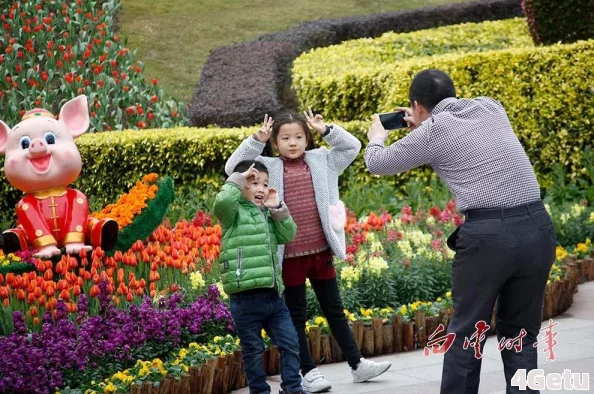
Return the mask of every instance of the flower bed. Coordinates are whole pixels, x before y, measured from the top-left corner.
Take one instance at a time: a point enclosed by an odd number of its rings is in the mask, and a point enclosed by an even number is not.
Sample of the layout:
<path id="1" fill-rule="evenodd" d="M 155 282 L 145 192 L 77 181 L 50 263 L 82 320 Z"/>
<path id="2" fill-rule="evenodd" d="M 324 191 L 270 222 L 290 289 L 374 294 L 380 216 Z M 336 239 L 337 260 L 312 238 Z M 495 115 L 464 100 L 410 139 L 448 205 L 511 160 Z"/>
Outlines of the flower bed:
<path id="1" fill-rule="evenodd" d="M 127 251 L 137 240 L 143 240 L 150 236 L 153 232 L 162 222 L 174 198 L 173 180 L 169 177 L 159 180 L 157 174 L 152 173 L 147 175 L 132 188 L 129 193 L 122 195 L 116 204 L 109 205 L 99 212 L 92 215 L 97 218 L 111 218 L 117 221 L 120 229 L 117 242 L 113 250 L 107 252 L 110 256 L 116 251 Z"/>
<path id="2" fill-rule="evenodd" d="M 355 301 L 348 293 L 370 285 L 362 280 L 368 274 L 371 281 L 376 282 L 375 299 L 356 301 L 368 304 L 350 308 L 344 312 L 351 323 L 356 342 L 366 357 L 425 348 L 429 337 L 442 323 L 446 330 L 453 311 L 450 291 L 431 292 L 424 298 L 399 299 L 378 290 L 377 282 L 386 281 L 398 266 L 400 276 L 418 277 L 414 267 L 430 263 L 441 272 L 449 274 L 449 262 L 452 257 L 443 244 L 444 235 L 463 222 L 451 201 L 440 208 L 434 206 L 429 209 L 413 211 L 405 206 L 397 215 L 372 213 L 358 219 L 349 211 L 346 227 L 349 239 L 349 261 L 337 264 L 344 301 Z M 241 369 L 240 344 L 235 337 L 228 337 L 220 344 L 221 338 L 175 350 L 170 356 L 159 360 L 143 359 L 136 364 L 136 369 L 122 370 L 108 378 L 85 387 L 97 392 L 136 393 L 155 386 L 162 390 L 172 387 L 196 389 L 203 393 L 223 393 L 245 386 L 245 378 Z M 580 263 L 573 263 L 568 251 L 580 253 L 576 257 L 584 257 L 593 252 L 589 239 L 571 248 L 558 247 L 557 259 L 550 273 L 543 310 L 545 319 L 561 313 L 570 306 L 580 270 Z M 307 324 L 311 350 L 315 361 L 322 364 L 344 361 L 343 356 L 324 318 L 318 313 L 314 313 Z M 263 331 L 264 342 L 267 348 L 262 360 L 269 375 L 279 374 L 279 352 Z M 197 287 L 204 286 L 205 279 L 201 276 L 190 281 Z M 495 333 L 495 321 L 493 316 L 490 332 Z M 212 343 L 219 344 L 218 355 Z M 590 272 L 585 264 L 581 271 Z M 424 276 L 420 281 L 432 279 Z M 146 368 L 153 373 L 150 378 Z M 439 275 L 437 271 L 429 275 Z"/>
<path id="3" fill-rule="evenodd" d="M 89 131 L 155 128 L 185 124 L 184 105 L 165 96 L 156 79 L 146 82 L 143 73 L 143 64 L 135 59 L 134 52 L 125 47 L 115 30 L 114 24 L 120 4 L 120 0 L 109 0 L 97 2 L 79 0 L 70 2 L 60 0 L 39 2 L 27 1 L 10 1 L 0 3 L 0 11 L 4 37 L 0 42 L 0 64 L 4 72 L 0 84 L 0 111 L 6 123 L 16 124 L 26 109 L 41 107 L 57 113 L 60 103 L 77 95 L 86 94 L 89 98 L 91 125 Z"/>

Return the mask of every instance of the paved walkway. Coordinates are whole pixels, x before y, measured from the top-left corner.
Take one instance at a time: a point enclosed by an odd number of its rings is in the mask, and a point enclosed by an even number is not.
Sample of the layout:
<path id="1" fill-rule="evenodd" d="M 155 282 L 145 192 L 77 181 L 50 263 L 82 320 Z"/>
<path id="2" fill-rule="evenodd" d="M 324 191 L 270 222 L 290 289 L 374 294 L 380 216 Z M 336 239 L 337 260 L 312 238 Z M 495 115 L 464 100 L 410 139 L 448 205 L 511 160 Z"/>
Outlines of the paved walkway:
<path id="1" fill-rule="evenodd" d="M 374 360 L 389 360 L 393 364 L 388 372 L 372 381 L 361 384 L 353 384 L 348 364 L 344 363 L 325 365 L 319 367 L 322 372 L 333 385 L 330 394 L 355 394 L 359 393 L 390 394 L 439 393 L 443 359 L 443 355 L 423 356 L 422 349 L 411 352 L 375 357 Z M 555 360 L 547 361 L 547 355 L 544 351 L 544 344 L 539 345 L 539 366 L 547 374 L 552 372 L 563 373 L 564 369 L 569 369 L 574 373 L 590 373 L 590 392 L 594 393 L 594 282 L 587 282 L 580 285 L 578 293 L 574 294 L 574 301 L 569 310 L 553 319 L 558 325 L 552 329 L 559 334 L 554 338 L 559 342 L 554 348 Z M 505 382 L 503 366 L 497 346 L 496 336 L 491 336 L 487 339 L 483 356 L 479 394 L 505 394 Z M 280 381 L 279 375 L 268 378 L 274 394 L 278 393 Z M 575 391 L 561 391 L 541 390 L 542 394 L 562 393 Z M 249 390 L 247 388 L 233 392 L 239 394 L 249 394 Z M 543 322 L 543 327 L 547 326 L 548 322 Z"/>

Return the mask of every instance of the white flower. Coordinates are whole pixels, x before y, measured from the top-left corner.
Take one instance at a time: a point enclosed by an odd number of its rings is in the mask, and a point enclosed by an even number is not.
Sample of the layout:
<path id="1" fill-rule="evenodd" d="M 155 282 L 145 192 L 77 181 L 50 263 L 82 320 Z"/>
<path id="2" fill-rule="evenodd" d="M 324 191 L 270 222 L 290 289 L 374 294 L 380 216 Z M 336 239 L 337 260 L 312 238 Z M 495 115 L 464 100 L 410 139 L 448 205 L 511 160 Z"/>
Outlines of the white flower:
<path id="1" fill-rule="evenodd" d="M 370 243 L 372 243 L 376 241 L 374 233 L 370 232 L 369 231 L 366 235 L 366 241 Z"/>
<path id="2" fill-rule="evenodd" d="M 571 208 L 571 215 L 574 217 L 579 217 L 585 209 L 585 207 L 581 205 L 577 204 L 574 204 Z"/>
<path id="3" fill-rule="evenodd" d="M 560 221 L 561 219 L 562 224 L 564 224 L 570 219 L 570 215 L 566 213 L 562 213 L 560 216 Z"/>
<path id="4" fill-rule="evenodd" d="M 435 220 L 433 216 L 429 216 L 426 220 L 426 224 L 429 225 L 433 225 L 435 224 Z"/>
<path id="5" fill-rule="evenodd" d="M 590 222 L 594 223 L 594 212 L 591 212 L 589 219 Z"/>

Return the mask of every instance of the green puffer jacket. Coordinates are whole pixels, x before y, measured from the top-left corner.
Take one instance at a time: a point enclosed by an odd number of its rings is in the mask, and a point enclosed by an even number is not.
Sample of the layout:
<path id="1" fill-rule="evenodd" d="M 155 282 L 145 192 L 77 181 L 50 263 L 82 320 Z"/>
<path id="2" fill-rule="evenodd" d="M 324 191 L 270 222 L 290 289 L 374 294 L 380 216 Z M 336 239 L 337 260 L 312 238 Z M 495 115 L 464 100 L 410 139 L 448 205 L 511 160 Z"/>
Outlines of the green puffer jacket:
<path id="1" fill-rule="evenodd" d="M 278 244 L 284 244 L 289 242 L 294 238 L 297 228 L 285 204 L 281 202 L 281 209 L 261 209 L 253 203 L 244 198 L 242 194 L 246 179 L 239 173 L 234 173 L 228 178 L 226 183 L 216 197 L 214 207 L 215 216 L 221 221 L 223 237 L 222 235 L 220 260 L 223 265 L 222 282 L 225 293 L 230 294 L 257 288 L 276 288 L 281 295 L 284 290 L 281 269 L 278 262 L 277 253 Z"/>

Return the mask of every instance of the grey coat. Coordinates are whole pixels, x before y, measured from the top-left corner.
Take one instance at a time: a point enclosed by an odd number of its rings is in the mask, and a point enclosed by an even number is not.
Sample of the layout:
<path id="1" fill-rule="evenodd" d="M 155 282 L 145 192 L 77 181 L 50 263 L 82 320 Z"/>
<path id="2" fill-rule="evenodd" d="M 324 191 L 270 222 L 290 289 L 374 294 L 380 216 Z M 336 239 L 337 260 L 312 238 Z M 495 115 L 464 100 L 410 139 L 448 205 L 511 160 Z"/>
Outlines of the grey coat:
<path id="1" fill-rule="evenodd" d="M 343 204 L 340 200 L 338 186 L 338 177 L 354 160 L 361 149 L 361 142 L 355 137 L 337 125 L 332 125 L 330 133 L 323 139 L 331 146 L 331 150 L 324 147 L 306 151 L 304 159 L 311 171 L 316 203 L 321 220 L 323 230 L 330 247 L 335 256 L 343 261 L 346 257 L 346 243 L 344 229 L 346 214 Z M 283 160 L 278 157 L 266 157 L 260 156 L 266 144 L 258 141 L 252 136 L 244 140 L 227 161 L 225 167 L 226 174 L 231 175 L 236 165 L 243 160 L 256 160 L 263 163 L 269 170 L 269 186 L 278 190 L 280 201 L 284 200 L 283 173 Z M 284 245 L 279 245 L 278 252 L 278 258 L 282 265 L 284 253 Z"/>

